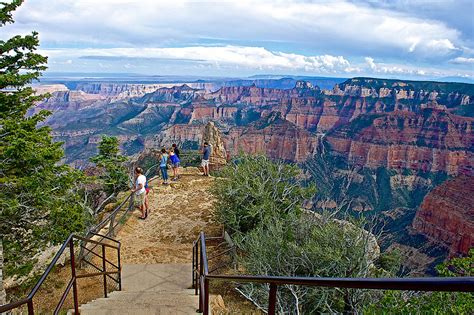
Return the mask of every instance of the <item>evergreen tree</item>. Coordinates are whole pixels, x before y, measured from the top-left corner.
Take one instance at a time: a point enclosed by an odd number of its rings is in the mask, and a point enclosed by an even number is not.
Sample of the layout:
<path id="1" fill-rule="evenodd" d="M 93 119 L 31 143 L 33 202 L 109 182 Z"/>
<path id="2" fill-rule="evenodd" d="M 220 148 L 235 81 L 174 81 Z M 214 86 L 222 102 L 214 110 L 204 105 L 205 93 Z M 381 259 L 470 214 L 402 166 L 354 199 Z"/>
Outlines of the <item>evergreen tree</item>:
<path id="1" fill-rule="evenodd" d="M 37 101 L 44 99 L 48 95 L 36 95 L 34 91 L 28 84 L 38 79 L 46 68 L 47 58 L 34 52 L 39 45 L 38 33 L 34 32 L 30 35 L 13 37 L 6 40 L 0 40 L 0 230 L 5 252 L 6 275 L 28 274 L 32 266 L 31 257 L 43 246 L 50 243 L 61 243 L 70 232 L 81 231 L 85 228 L 85 213 L 81 205 L 79 191 L 82 178 L 82 173 L 60 163 L 64 155 L 61 142 L 53 142 L 50 128 L 44 125 L 39 126 L 50 113 L 44 110 L 34 113 L 32 108 Z M 0 28 L 13 21 L 12 12 L 22 4 L 23 0 L 15 0 L 8 3 L 0 2 Z"/>
<path id="2" fill-rule="evenodd" d="M 127 158 L 120 153 L 118 138 L 103 135 L 101 141 L 98 146 L 99 151 L 97 155 L 90 159 L 90 161 L 96 164 L 100 169 L 99 179 L 102 183 L 101 187 L 103 187 L 107 195 L 106 199 L 94 210 L 94 214 L 100 212 L 105 204 L 116 196 L 118 192 L 127 189 L 129 180 L 128 171 L 125 164 Z"/>

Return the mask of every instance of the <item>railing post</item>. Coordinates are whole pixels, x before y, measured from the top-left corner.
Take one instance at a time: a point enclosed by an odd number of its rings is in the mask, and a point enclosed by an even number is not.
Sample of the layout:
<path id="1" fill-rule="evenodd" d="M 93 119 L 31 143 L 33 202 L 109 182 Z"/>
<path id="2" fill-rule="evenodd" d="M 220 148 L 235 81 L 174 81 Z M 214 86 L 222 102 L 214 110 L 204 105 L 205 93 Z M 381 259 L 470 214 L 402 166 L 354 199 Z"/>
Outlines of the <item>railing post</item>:
<path id="1" fill-rule="evenodd" d="M 209 279 L 205 278 L 204 279 L 204 304 L 203 315 L 208 315 L 209 313 Z"/>
<path id="2" fill-rule="evenodd" d="M 112 214 L 109 225 L 108 233 L 107 233 L 108 235 L 106 236 L 114 237 L 114 224 L 116 213 Z"/>
<path id="3" fill-rule="evenodd" d="M 70 255 L 71 271 L 71 275 L 73 279 L 73 296 L 74 308 L 75 314 L 79 314 L 78 293 L 77 289 L 76 268 L 75 264 L 74 245 L 74 238 L 71 238 L 69 246 L 70 246 Z"/>
<path id="4" fill-rule="evenodd" d="M 277 285 L 274 283 L 270 283 L 269 299 L 268 310 L 268 314 L 270 315 L 274 315 L 275 313 L 276 308 L 277 290 Z"/>
<path id="5" fill-rule="evenodd" d="M 200 267 L 199 260 L 199 249 L 198 242 L 196 242 L 195 258 L 195 262 L 196 266 L 195 265 L 194 281 L 195 295 L 198 295 L 199 279 L 199 274 L 197 273 Z"/>
<path id="6" fill-rule="evenodd" d="M 104 274 L 103 275 L 104 293 L 104 297 L 107 298 L 107 276 L 105 272 L 106 272 L 106 263 L 105 259 L 106 255 L 105 245 L 103 243 L 102 246 L 102 265 Z"/>
<path id="7" fill-rule="evenodd" d="M 123 290 L 122 289 L 122 283 L 121 272 L 121 268 L 120 249 L 121 247 L 119 243 L 118 250 L 117 249 L 118 253 L 118 267 L 119 271 L 118 275 L 119 287 L 119 291 Z"/>
<path id="8" fill-rule="evenodd" d="M 195 242 L 193 242 L 192 253 L 192 288 L 195 288 L 195 257 Z"/>
<path id="9" fill-rule="evenodd" d="M 133 210 L 134 204 L 134 195 L 136 194 L 132 193 L 130 196 L 128 211 L 126 212 L 131 212 L 129 211 Z"/>
<path id="10" fill-rule="evenodd" d="M 199 265 L 199 275 L 198 279 L 199 291 L 199 307 L 198 312 L 202 312 L 203 310 L 203 303 L 202 299 L 203 291 L 200 284 L 201 284 L 201 278 L 203 274 L 203 259 L 202 250 L 200 250 L 199 257 L 200 264 Z M 199 245 L 198 245 L 200 248 L 200 242 L 202 241 L 199 241 Z"/>
<path id="11" fill-rule="evenodd" d="M 28 311 L 28 315 L 34 315 L 33 300 L 31 299 L 30 300 L 29 299 L 27 303 Z"/>

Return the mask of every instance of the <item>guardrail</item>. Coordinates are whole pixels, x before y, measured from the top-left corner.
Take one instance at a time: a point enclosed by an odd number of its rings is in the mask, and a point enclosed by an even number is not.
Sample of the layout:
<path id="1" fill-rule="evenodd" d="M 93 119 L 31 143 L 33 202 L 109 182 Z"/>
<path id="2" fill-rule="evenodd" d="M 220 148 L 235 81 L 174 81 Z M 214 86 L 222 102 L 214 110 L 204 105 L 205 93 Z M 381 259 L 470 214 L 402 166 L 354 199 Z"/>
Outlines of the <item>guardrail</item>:
<path id="1" fill-rule="evenodd" d="M 74 308 L 77 315 L 78 313 L 77 284 L 77 279 L 89 277 L 103 276 L 104 297 L 107 297 L 107 279 L 110 279 L 118 284 L 118 290 L 121 290 L 120 242 L 113 239 L 117 227 L 127 215 L 134 208 L 134 195 L 132 192 L 99 223 L 91 227 L 84 237 L 72 234 L 68 238 L 63 244 L 44 273 L 30 293 L 27 297 L 19 301 L 0 306 L 0 313 L 8 311 L 22 306 L 27 305 L 29 315 L 34 313 L 33 302 L 33 298 L 48 276 L 68 246 L 70 247 L 71 277 L 61 298 L 53 314 L 58 314 L 67 297 L 68 293 L 73 289 L 73 294 Z M 117 249 L 117 265 L 106 258 L 106 247 Z M 98 271 L 98 272 L 76 275 L 76 269 L 80 265 L 85 265 Z M 89 257 L 99 258 L 101 261 L 101 266 L 96 266 Z M 74 252 L 74 239 L 78 243 L 79 251 L 77 258 Z M 107 264 L 111 265 L 116 271 L 107 271 Z M 105 228 L 108 228 L 104 235 L 100 233 Z M 111 242 L 117 244 L 115 247 L 106 242 Z M 112 277 L 113 274 L 117 274 L 117 279 Z M 94 251 L 99 247 L 99 253 Z"/>
<path id="2" fill-rule="evenodd" d="M 202 231 L 198 238 L 193 244 L 192 279 L 192 286 L 195 290 L 195 294 L 199 296 L 199 307 L 198 312 L 202 312 L 205 315 L 209 314 L 209 281 L 214 280 L 236 281 L 239 282 L 269 284 L 268 314 L 272 315 L 275 314 L 276 308 L 278 286 L 291 284 L 292 285 L 298 285 L 320 287 L 343 288 L 370 289 L 393 290 L 441 291 L 456 292 L 474 292 L 474 277 L 438 277 L 416 278 L 329 278 L 307 277 L 293 277 L 241 275 L 221 275 L 209 273 L 208 259 L 206 245 L 206 240 L 212 240 L 217 239 L 214 237 L 208 239 Z"/>
<path id="3" fill-rule="evenodd" d="M 114 237 L 117 226 L 119 225 L 134 208 L 134 194 L 130 193 L 121 203 L 100 222 L 90 228 L 86 234 L 85 238 L 88 239 L 95 237 L 96 239 L 100 238 L 100 241 Z M 87 248 L 83 242 L 81 242 L 80 249 L 78 256 L 78 263 L 82 262 L 83 258 L 87 256 L 89 252 L 94 250 L 97 245 L 95 245 L 91 248 Z M 100 234 L 105 227 L 108 228 L 105 234 Z M 124 211 L 123 207 L 128 203 L 127 207 Z M 88 253 L 83 253 L 86 251 Z"/>
<path id="4" fill-rule="evenodd" d="M 71 234 L 62 245 L 45 271 L 27 297 L 18 301 L 8 304 L 0 306 L 0 313 L 2 313 L 16 309 L 26 305 L 28 313 L 30 315 L 34 314 L 34 310 L 33 299 L 46 280 L 61 256 L 69 246 L 71 276 L 67 285 L 53 313 L 55 315 L 59 313 L 71 289 L 73 293 L 73 301 L 75 314 L 79 314 L 79 305 L 78 296 L 77 279 L 90 277 L 103 276 L 104 297 L 107 297 L 107 278 L 110 278 L 118 283 L 119 289 L 121 291 L 121 275 L 120 252 L 120 242 L 103 235 L 93 234 L 116 244 L 114 245 L 100 241 L 98 241 Z M 96 266 L 90 261 L 83 258 L 99 272 L 76 275 L 76 258 L 74 248 L 74 240 L 79 241 L 83 244 L 91 243 L 101 247 L 101 255 L 91 251 L 94 255 L 101 259 L 102 263 L 102 268 Z M 117 253 L 117 265 L 107 259 L 106 254 L 106 248 L 116 249 Z M 107 270 L 107 263 L 113 266 L 115 270 Z M 117 279 L 112 277 L 113 273 L 117 275 Z"/>

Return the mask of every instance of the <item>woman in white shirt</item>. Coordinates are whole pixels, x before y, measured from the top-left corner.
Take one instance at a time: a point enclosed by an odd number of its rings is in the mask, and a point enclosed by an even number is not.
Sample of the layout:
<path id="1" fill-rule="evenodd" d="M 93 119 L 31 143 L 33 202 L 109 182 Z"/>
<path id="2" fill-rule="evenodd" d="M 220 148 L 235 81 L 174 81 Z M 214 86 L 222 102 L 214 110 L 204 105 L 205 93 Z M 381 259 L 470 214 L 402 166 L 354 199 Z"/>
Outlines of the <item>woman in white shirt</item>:
<path id="1" fill-rule="evenodd" d="M 146 178 L 143 174 L 143 170 L 139 167 L 136 167 L 135 170 L 136 179 L 135 188 L 131 190 L 131 191 L 135 193 L 135 197 L 136 203 L 139 207 L 141 211 L 142 215 L 140 218 L 141 219 L 145 220 L 147 216 L 147 212 L 145 206 L 146 191 L 145 186 L 146 182 Z"/>

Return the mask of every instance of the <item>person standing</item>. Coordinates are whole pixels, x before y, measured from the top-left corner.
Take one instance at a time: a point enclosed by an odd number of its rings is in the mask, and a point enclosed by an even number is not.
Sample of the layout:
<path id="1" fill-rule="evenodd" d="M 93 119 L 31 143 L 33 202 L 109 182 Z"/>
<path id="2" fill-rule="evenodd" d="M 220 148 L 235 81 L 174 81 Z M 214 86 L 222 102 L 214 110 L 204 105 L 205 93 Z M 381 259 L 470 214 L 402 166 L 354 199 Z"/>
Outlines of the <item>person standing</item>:
<path id="1" fill-rule="evenodd" d="M 204 142 L 204 147 L 202 153 L 203 154 L 201 166 L 203 167 L 204 176 L 209 176 L 209 162 L 211 151 L 211 149 L 208 143 L 209 142 Z"/>
<path id="2" fill-rule="evenodd" d="M 172 148 L 174 152 L 174 153 L 178 158 L 179 160 L 180 158 L 180 151 L 175 143 L 173 145 L 172 143 Z"/>
<path id="3" fill-rule="evenodd" d="M 135 188 L 131 190 L 135 195 L 136 204 L 138 205 L 141 211 L 141 215 L 140 219 L 144 220 L 147 216 L 147 211 L 145 205 L 146 192 L 145 185 L 147 181 L 145 175 L 143 175 L 143 171 L 140 167 L 136 167 L 135 170 L 136 180 L 135 184 Z"/>
<path id="4" fill-rule="evenodd" d="M 168 175 L 167 171 L 168 155 L 165 148 L 163 148 L 161 149 L 160 168 L 163 180 L 163 184 L 168 184 Z"/>
<path id="5" fill-rule="evenodd" d="M 173 181 L 176 181 L 179 177 L 179 171 L 180 161 L 179 157 L 175 153 L 173 148 L 171 149 L 170 150 L 169 157 L 172 165 L 173 171 Z"/>

